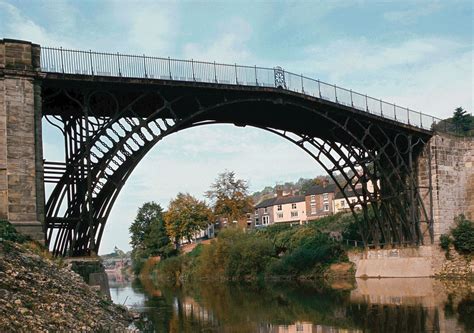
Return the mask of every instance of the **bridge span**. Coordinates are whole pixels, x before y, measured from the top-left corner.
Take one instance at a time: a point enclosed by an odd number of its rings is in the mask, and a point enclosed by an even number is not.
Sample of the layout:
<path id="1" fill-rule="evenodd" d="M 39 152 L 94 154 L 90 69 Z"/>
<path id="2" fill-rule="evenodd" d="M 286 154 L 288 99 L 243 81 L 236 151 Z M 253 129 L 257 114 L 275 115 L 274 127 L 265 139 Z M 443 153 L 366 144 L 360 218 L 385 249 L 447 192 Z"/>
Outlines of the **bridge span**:
<path id="1" fill-rule="evenodd" d="M 357 219 L 364 242 L 379 245 L 400 246 L 430 244 L 436 241 L 459 212 L 474 218 L 473 144 L 471 139 L 460 139 L 434 131 L 443 122 L 438 118 L 300 75 L 288 72 L 279 67 L 271 68 L 231 65 L 197 61 L 49 48 L 22 41 L 2 39 L 0 47 L 0 219 L 8 219 L 21 231 L 43 240 L 56 255 L 79 256 L 97 253 L 108 216 L 121 189 L 136 166 L 151 148 L 165 136 L 193 127 L 223 123 L 261 128 L 288 140 L 307 153 L 331 176 L 342 193 L 351 190 L 360 194 L 356 202 L 347 202 Z M 46 120 L 58 128 L 64 138 L 64 144 L 58 144 L 58 149 L 64 149 L 65 161 L 43 161 L 41 123 Z M 53 183 L 53 191 L 45 198 L 44 183 Z M 362 214 L 356 214 L 356 207 L 362 207 Z"/>

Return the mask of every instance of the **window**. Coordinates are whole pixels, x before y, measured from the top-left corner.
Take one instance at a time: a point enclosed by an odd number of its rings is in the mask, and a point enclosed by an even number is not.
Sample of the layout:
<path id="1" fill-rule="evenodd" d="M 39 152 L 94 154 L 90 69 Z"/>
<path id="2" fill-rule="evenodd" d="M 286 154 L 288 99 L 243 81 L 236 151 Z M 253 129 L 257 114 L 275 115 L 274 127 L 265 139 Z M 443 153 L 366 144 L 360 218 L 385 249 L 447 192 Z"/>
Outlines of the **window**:
<path id="1" fill-rule="evenodd" d="M 249 213 L 247 213 L 247 219 L 250 219 L 251 218 L 251 214 Z"/>
<path id="2" fill-rule="evenodd" d="M 323 193 L 323 201 L 328 201 L 328 193 Z"/>
<path id="3" fill-rule="evenodd" d="M 278 211 L 281 211 L 282 209 L 282 205 L 278 205 L 277 208 Z"/>
<path id="4" fill-rule="evenodd" d="M 255 209 L 255 215 L 258 215 L 258 209 Z"/>
<path id="5" fill-rule="evenodd" d="M 296 331 L 299 332 L 303 332 L 304 330 L 304 326 L 301 324 L 296 324 Z"/>
<path id="6" fill-rule="evenodd" d="M 310 200 L 312 201 L 310 202 L 315 202 L 316 200 L 316 195 L 311 195 Z"/>
<path id="7" fill-rule="evenodd" d="M 292 205 L 292 209 L 297 209 L 297 207 L 296 203 L 293 203 Z"/>
<path id="8" fill-rule="evenodd" d="M 267 213 L 267 207 L 264 208 L 264 213 Z"/>
<path id="9" fill-rule="evenodd" d="M 263 216 L 262 219 L 262 224 L 264 225 L 268 225 L 269 223 L 269 216 L 267 215 L 265 216 Z"/>
<path id="10" fill-rule="evenodd" d="M 324 205 L 324 211 L 327 211 L 325 212 L 329 211 L 329 205 L 330 204 L 326 203 Z"/>
<path id="11" fill-rule="evenodd" d="M 283 217 L 283 213 L 277 213 L 277 218 L 282 219 Z"/>
<path id="12" fill-rule="evenodd" d="M 341 200 L 341 207 L 345 207 L 346 200 L 345 202 L 345 200 Z"/>
<path id="13" fill-rule="evenodd" d="M 260 225 L 259 218 L 255 218 L 255 225 Z"/>
<path id="14" fill-rule="evenodd" d="M 356 202 L 356 199 L 351 199 L 351 202 L 354 203 Z"/>
<path id="15" fill-rule="evenodd" d="M 311 215 L 315 215 L 317 213 L 316 208 L 317 207 L 311 207 Z"/>
<path id="16" fill-rule="evenodd" d="M 291 217 L 298 217 L 298 211 L 292 211 L 291 213 Z"/>

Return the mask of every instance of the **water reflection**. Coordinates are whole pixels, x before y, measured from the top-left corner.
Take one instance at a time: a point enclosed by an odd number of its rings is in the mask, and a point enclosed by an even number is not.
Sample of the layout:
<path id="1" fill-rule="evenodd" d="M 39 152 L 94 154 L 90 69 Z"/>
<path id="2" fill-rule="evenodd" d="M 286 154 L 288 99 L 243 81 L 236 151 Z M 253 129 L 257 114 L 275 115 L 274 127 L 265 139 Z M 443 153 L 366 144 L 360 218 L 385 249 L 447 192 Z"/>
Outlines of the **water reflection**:
<path id="1" fill-rule="evenodd" d="M 189 284 L 180 288 L 165 286 L 155 286 L 149 281 L 142 283 L 135 281 L 130 285 L 111 287 L 111 294 L 115 302 L 132 306 L 144 313 L 144 318 L 136 323 L 136 327 L 145 332 L 253 332 L 265 333 L 298 332 L 474 332 L 474 301 L 471 284 L 467 282 L 442 282 L 431 279 L 390 279 L 372 280 L 357 280 L 357 287 L 350 291 L 338 291 L 325 288 L 315 284 L 269 284 L 262 286 L 208 282 Z"/>

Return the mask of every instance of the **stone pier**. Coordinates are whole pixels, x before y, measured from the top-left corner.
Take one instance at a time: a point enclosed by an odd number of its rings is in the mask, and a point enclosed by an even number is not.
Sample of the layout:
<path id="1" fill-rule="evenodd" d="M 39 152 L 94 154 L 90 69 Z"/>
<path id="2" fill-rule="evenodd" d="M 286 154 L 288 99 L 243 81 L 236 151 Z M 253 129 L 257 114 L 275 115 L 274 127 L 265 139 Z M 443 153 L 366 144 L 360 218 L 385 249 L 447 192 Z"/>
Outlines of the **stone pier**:
<path id="1" fill-rule="evenodd" d="M 0 219 L 9 221 L 15 226 L 17 230 L 39 241 L 44 242 L 44 194 L 42 152 L 40 62 L 40 46 L 28 42 L 4 39 L 0 43 Z"/>
<path id="2" fill-rule="evenodd" d="M 449 232 L 454 225 L 454 218 L 463 213 L 468 219 L 474 219 L 474 138 L 463 138 L 445 134 L 436 134 L 431 138 L 418 160 L 417 167 L 420 192 L 429 216 L 433 215 L 433 244 L 431 244 L 431 238 L 425 224 L 422 229 L 425 234 L 424 240 L 425 245 L 420 247 L 393 249 L 372 249 L 360 252 L 353 252 L 349 254 L 350 260 L 356 264 L 356 277 L 378 278 L 383 277 L 427 277 L 445 274 L 446 266 L 453 265 L 445 256 L 445 252 L 439 247 L 439 239 L 441 235 Z M 456 272 L 462 275 L 468 275 L 473 273 L 474 262 L 471 258 L 471 261 L 452 268 Z M 432 193 L 428 191 L 431 176 Z"/>

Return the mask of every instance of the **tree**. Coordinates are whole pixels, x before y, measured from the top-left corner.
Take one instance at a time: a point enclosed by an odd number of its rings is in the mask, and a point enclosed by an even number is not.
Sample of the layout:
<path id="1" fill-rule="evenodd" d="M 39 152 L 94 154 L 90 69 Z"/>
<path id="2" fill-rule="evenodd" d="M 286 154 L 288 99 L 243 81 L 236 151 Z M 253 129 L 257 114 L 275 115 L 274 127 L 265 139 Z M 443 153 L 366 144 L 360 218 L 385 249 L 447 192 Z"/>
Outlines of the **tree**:
<path id="1" fill-rule="evenodd" d="M 163 219 L 163 210 L 160 205 L 152 201 L 143 204 L 138 210 L 137 215 L 134 221 L 130 227 L 129 226 L 129 231 L 131 235 L 131 243 L 132 249 L 143 248 L 145 244 L 144 244 L 146 235 L 150 232 L 151 225 L 154 221 L 158 221 Z"/>
<path id="2" fill-rule="evenodd" d="M 459 107 L 455 109 L 452 119 L 453 124 L 457 133 L 464 134 L 468 132 L 471 128 L 472 120 L 472 116 L 468 115 L 466 110 L 465 110 L 461 107 Z"/>
<path id="3" fill-rule="evenodd" d="M 252 200 L 248 193 L 248 183 L 244 180 L 240 179 L 236 179 L 235 172 L 231 171 L 226 171 L 219 174 L 215 181 L 211 186 L 211 189 L 206 192 L 204 195 L 212 201 L 215 215 L 223 217 L 227 217 L 230 221 L 237 220 L 253 209 L 253 204 Z"/>
<path id="4" fill-rule="evenodd" d="M 160 205 L 153 202 L 147 202 L 138 209 L 137 215 L 129 230 L 131 237 L 132 252 L 131 256 L 133 261 L 133 268 L 136 273 L 139 273 L 146 258 L 158 255 L 162 257 L 167 257 L 173 254 L 174 249 L 164 227 L 163 214 L 163 210 Z"/>
<path id="5" fill-rule="evenodd" d="M 199 200 L 187 193 L 178 193 L 177 197 L 170 202 L 168 209 L 164 216 L 165 225 L 168 233 L 175 241 L 177 245 L 180 239 L 185 238 L 191 241 L 192 236 L 197 232 L 205 228 L 211 219 L 212 215 L 211 211 L 204 201 Z"/>

